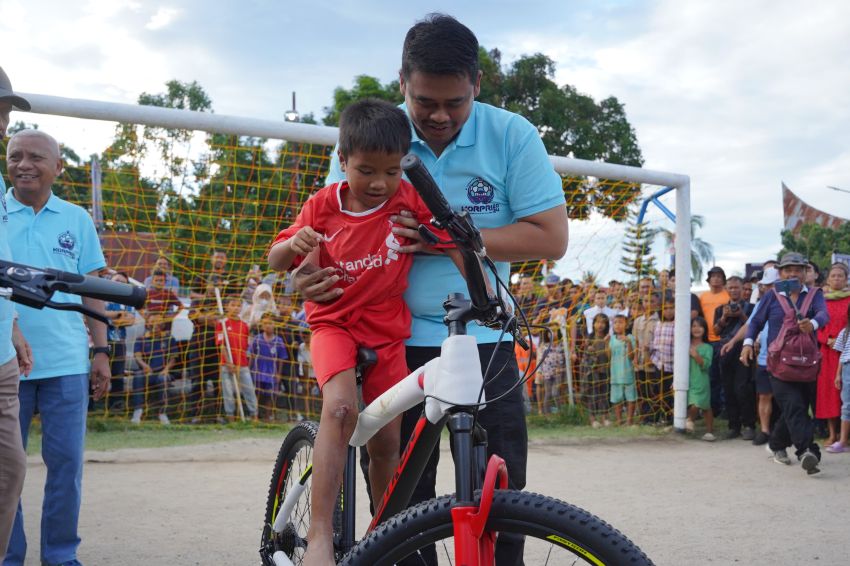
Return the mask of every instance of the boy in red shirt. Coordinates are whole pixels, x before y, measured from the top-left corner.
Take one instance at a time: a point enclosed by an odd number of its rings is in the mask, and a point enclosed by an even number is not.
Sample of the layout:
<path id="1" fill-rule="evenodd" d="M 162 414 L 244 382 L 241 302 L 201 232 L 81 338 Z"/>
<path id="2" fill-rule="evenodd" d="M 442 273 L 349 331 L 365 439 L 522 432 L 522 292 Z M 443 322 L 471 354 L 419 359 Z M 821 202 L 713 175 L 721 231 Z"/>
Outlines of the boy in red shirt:
<path id="1" fill-rule="evenodd" d="M 225 342 L 221 321 L 216 325 L 216 342 L 220 348 L 220 378 L 225 412 L 228 417 L 232 418 L 235 413 L 235 382 L 238 382 L 242 402 L 246 416 L 253 418 L 257 413 L 257 402 L 254 387 L 249 368 L 249 363 L 247 355 L 249 331 L 249 326 L 238 317 L 243 304 L 239 297 L 231 297 L 226 301 L 224 327 L 227 334 L 227 343 Z M 230 347 L 230 356 L 227 351 L 228 342 Z"/>
<path id="2" fill-rule="evenodd" d="M 147 297 L 145 305 L 145 317 L 153 319 L 149 322 L 157 323 L 162 322 L 170 322 L 179 312 L 184 307 L 172 288 L 166 288 L 166 273 L 160 270 L 155 270 L 151 277 L 151 285 L 147 292 Z"/>
<path id="3" fill-rule="evenodd" d="M 419 222 L 427 225 L 432 215 L 410 184 L 401 179 L 400 161 L 410 148 L 411 136 L 409 121 L 402 110 L 384 101 L 363 100 L 349 106 L 340 117 L 339 158 L 347 180 L 321 189 L 305 203 L 294 224 L 277 235 L 269 253 L 269 266 L 277 271 L 300 265 L 307 255 L 318 268 L 336 266 L 335 287 L 342 291 L 335 300 L 324 303 L 305 302 L 307 320 L 312 330 L 313 365 L 323 396 L 321 423 L 313 454 L 312 513 L 304 565 L 333 566 L 332 513 L 343 473 L 346 448 L 356 425 L 358 404 L 355 377 L 356 353 L 359 345 L 375 349 L 379 359 L 365 376 L 361 394 L 367 404 L 408 374 L 403 343 L 410 335 L 411 315 L 403 299 L 413 255 L 397 251 L 405 244 L 392 233 L 392 217 L 409 210 Z M 369 475 L 372 493 L 380 497 L 397 467 L 401 419 L 400 415 L 367 442 L 370 459 Z M 460 264 L 456 250 L 448 250 Z"/>

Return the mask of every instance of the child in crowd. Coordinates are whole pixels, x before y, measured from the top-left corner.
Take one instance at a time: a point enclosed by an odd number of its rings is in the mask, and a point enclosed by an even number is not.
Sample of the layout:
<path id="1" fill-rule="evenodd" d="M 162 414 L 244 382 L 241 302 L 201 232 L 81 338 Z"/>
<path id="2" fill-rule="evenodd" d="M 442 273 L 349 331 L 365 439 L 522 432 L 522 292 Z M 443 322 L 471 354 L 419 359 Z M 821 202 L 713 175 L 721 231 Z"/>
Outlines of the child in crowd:
<path id="1" fill-rule="evenodd" d="M 147 297 L 144 311 L 144 315 L 148 322 L 158 322 L 162 321 L 169 322 L 175 317 L 183 307 L 183 305 L 172 288 L 166 287 L 166 272 L 157 269 L 152 273 L 150 286 L 147 292 Z"/>
<path id="2" fill-rule="evenodd" d="M 110 401 L 110 410 L 124 410 L 124 385 L 126 365 L 126 349 L 127 327 L 135 323 L 135 311 L 133 307 L 112 302 L 107 302 L 105 306 L 106 316 L 111 320 L 107 329 L 108 344 L 110 351 L 110 364 L 111 376 L 109 393 Z M 118 272 L 111 276 L 112 281 L 128 284 L 128 278 L 125 272 Z"/>
<path id="3" fill-rule="evenodd" d="M 850 338 L 850 306 L 848 306 L 848 325 L 840 331 L 833 344 L 832 348 L 840 353 L 835 380 L 835 386 L 841 390 L 841 399 L 842 403 L 840 416 L 841 422 L 839 440 L 827 447 L 827 452 L 834 453 L 845 453 L 850 452 Z"/>
<path id="4" fill-rule="evenodd" d="M 653 337 L 651 349 L 651 359 L 658 371 L 660 384 L 657 393 L 655 417 L 667 423 L 672 424 L 672 399 L 673 367 L 675 324 L 674 320 L 675 312 L 674 300 L 672 291 L 667 291 L 664 296 L 664 300 L 661 310 L 661 321 L 657 324 Z"/>
<path id="5" fill-rule="evenodd" d="M 165 425 L 171 424 L 166 412 L 167 406 L 167 390 L 171 371 L 177 359 L 178 347 L 168 332 L 166 323 L 162 321 L 149 323 L 147 331 L 143 337 L 136 340 L 134 346 L 134 357 L 139 369 L 133 380 L 133 414 L 130 421 L 134 424 L 140 424 L 146 405 L 148 410 L 159 409 L 158 416 L 161 423 Z"/>
<path id="6" fill-rule="evenodd" d="M 546 333 L 542 333 L 538 350 L 540 358 L 545 353 L 547 344 L 550 348 L 548 353 L 540 365 L 539 373 L 541 377 L 542 391 L 538 390 L 538 402 L 540 414 L 558 413 L 557 398 L 557 391 L 565 371 L 565 356 L 562 343 L 557 339 L 559 330 L 553 327 L 553 341 L 549 345 L 545 340 Z"/>
<path id="7" fill-rule="evenodd" d="M 248 353 L 253 380 L 258 399 L 258 413 L 261 418 L 273 419 L 276 406 L 276 393 L 278 389 L 278 382 L 284 365 L 289 358 L 283 338 L 276 333 L 274 321 L 271 314 L 265 314 L 260 321 L 260 331 L 250 341 Z"/>
<path id="8" fill-rule="evenodd" d="M 632 425 L 634 416 L 637 394 L 633 362 L 636 354 L 636 342 L 634 336 L 626 333 L 627 323 L 627 317 L 621 313 L 614 317 L 613 326 L 613 333 L 609 341 L 610 355 L 610 401 L 614 408 L 615 418 L 618 425 Z M 624 401 L 626 406 L 625 421 L 623 417 L 623 407 Z"/>
<path id="9" fill-rule="evenodd" d="M 227 299 L 225 310 L 225 320 L 216 324 L 216 342 L 220 350 L 220 379 L 225 413 L 227 417 L 232 419 L 236 413 L 235 398 L 235 388 L 238 384 L 245 415 L 250 418 L 254 418 L 257 413 L 257 402 L 247 356 L 249 331 L 248 325 L 239 318 L 242 302 L 239 296 L 234 296 Z"/>
<path id="10" fill-rule="evenodd" d="M 599 313 L 594 318 L 592 324 L 592 335 L 586 339 L 580 365 L 580 374 L 591 425 L 593 428 L 598 428 L 603 424 L 610 427 L 609 412 L 608 369 L 610 361 L 609 335 L 610 329 L 610 318 L 605 314 Z"/>
<path id="11" fill-rule="evenodd" d="M 697 417 L 699 410 L 703 411 L 707 432 L 702 436 L 702 440 L 712 442 L 716 440 L 713 430 L 713 412 L 711 406 L 711 395 L 709 374 L 713 353 L 713 347 L 705 342 L 708 332 L 707 321 L 701 317 L 696 317 L 691 324 L 690 361 L 688 399 L 688 416 L 685 426 L 686 432 L 694 432 L 694 422 Z"/>
<path id="12" fill-rule="evenodd" d="M 358 402 L 354 373 L 358 345 L 370 347 L 378 353 L 378 363 L 367 372 L 362 386 L 363 399 L 367 404 L 407 374 L 404 341 L 410 334 L 411 316 L 403 298 L 413 254 L 398 253 L 403 242 L 392 232 L 392 216 L 406 210 L 426 225 L 432 216 L 411 185 L 403 181 L 400 163 L 411 144 L 411 128 L 405 112 L 393 105 L 379 100 L 361 100 L 345 108 L 340 118 L 339 159 L 347 180 L 321 189 L 305 203 L 294 224 L 277 235 L 269 254 L 269 265 L 276 270 L 285 270 L 317 255 L 319 268 L 333 267 L 337 299 L 328 303 L 306 302 L 307 320 L 313 332 L 312 360 L 323 397 L 321 421 L 313 455 L 312 512 L 304 564 L 333 564 L 333 514 L 345 461 L 346 447 L 356 425 Z M 400 415 L 369 440 L 371 493 L 378 495 L 387 487 L 399 459 Z"/>

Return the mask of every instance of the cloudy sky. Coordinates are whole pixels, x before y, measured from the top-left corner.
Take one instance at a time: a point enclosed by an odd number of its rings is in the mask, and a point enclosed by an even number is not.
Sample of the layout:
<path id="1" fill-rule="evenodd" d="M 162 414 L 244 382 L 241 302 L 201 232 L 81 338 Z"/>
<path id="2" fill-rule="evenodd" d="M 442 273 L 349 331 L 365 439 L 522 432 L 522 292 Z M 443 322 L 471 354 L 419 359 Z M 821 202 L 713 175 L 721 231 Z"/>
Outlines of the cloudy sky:
<path id="1" fill-rule="evenodd" d="M 355 74 L 369 74 L 388 82 L 396 76 L 406 28 L 430 10 L 452 13 L 471 28 L 485 47 L 501 49 L 506 64 L 525 54 L 543 52 L 557 62 L 556 78 L 598 99 L 612 94 L 625 104 L 649 168 L 691 175 L 693 213 L 705 216 L 706 226 L 698 235 L 714 245 L 717 263 L 731 272 L 740 271 L 745 261 L 761 261 L 780 249 L 782 180 L 812 206 L 850 218 L 850 194 L 828 190 L 827 185 L 850 189 L 850 73 L 846 62 L 850 60 L 850 3 L 838 0 L 808 3 L 781 1 L 648 2 L 540 0 L 438 1 L 414 6 L 383 0 L 243 0 L 238 2 L 89 0 L 67 1 L 1 0 L 0 11 L 1 63 L 19 91 L 132 103 L 141 91 L 160 92 L 168 79 L 197 80 L 210 93 L 216 113 L 278 119 L 289 106 L 292 90 L 298 92 L 298 110 L 321 115 L 336 86 L 349 86 Z M 616 276 L 620 229 L 599 221 L 573 227 L 575 238 L 558 272 L 572 276 L 587 268 Z M 101 150 L 113 131 L 109 124 L 43 116 L 28 116 L 82 154 Z M 654 212 L 652 220 L 664 226 L 662 215 Z"/>

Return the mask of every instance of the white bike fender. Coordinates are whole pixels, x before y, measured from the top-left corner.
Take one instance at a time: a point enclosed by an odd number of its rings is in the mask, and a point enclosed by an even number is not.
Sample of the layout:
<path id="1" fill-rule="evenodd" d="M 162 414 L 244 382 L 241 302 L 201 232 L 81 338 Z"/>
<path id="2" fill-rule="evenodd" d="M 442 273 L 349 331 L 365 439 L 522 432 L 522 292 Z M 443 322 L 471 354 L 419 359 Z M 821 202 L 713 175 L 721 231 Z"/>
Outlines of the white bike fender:
<path id="1" fill-rule="evenodd" d="M 420 403 L 424 397 L 424 392 L 420 383 L 420 378 L 425 368 L 419 368 L 382 394 L 365 408 L 359 415 L 355 430 L 349 442 L 349 446 L 362 446 L 379 430 L 396 416 Z"/>

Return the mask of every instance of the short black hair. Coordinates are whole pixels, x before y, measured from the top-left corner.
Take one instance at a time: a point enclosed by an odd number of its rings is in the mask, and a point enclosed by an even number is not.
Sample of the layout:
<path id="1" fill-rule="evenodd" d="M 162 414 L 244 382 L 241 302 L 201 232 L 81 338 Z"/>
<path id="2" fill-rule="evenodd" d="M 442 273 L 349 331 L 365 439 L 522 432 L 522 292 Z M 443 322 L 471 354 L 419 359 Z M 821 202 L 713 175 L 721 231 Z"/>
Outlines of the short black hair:
<path id="1" fill-rule="evenodd" d="M 477 80 L 479 69 L 479 45 L 476 37 L 471 30 L 451 16 L 440 13 L 431 13 L 408 29 L 403 46 L 401 74 L 407 80 L 414 71 L 436 75 L 445 75 L 466 76 L 473 83 Z"/>
<path id="2" fill-rule="evenodd" d="M 389 102 L 377 99 L 367 98 L 353 103 L 344 109 L 340 116 L 339 151 L 345 158 L 355 152 L 383 152 L 389 154 L 399 153 L 404 155 L 409 151 L 411 142 L 411 127 L 405 112 Z"/>
<path id="3" fill-rule="evenodd" d="M 743 279 L 739 276 L 734 275 L 729 277 L 728 277 L 726 281 L 727 285 L 730 282 L 736 281 L 743 284 Z"/>

